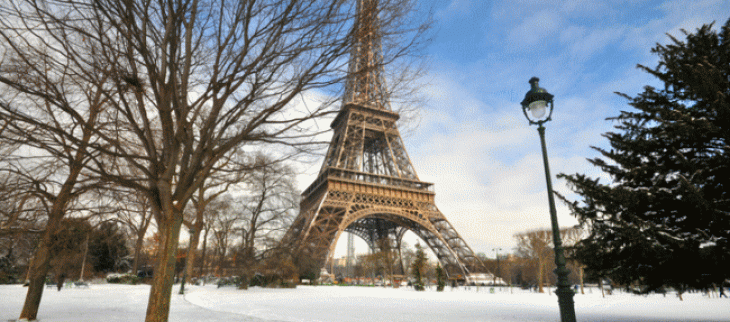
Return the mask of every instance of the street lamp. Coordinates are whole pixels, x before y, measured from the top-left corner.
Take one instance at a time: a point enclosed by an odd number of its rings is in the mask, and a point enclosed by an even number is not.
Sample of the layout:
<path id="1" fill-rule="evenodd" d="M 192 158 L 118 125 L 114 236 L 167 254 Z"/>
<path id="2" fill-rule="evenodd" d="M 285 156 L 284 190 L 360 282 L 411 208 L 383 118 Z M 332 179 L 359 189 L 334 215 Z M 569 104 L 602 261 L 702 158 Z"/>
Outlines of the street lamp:
<path id="1" fill-rule="evenodd" d="M 547 187 L 554 246 L 556 268 L 555 272 L 557 276 L 557 292 L 561 318 L 561 322 L 572 322 L 576 321 L 573 298 L 574 294 L 571 288 L 568 279 L 569 270 L 566 267 L 566 261 L 564 255 L 557 218 L 545 141 L 545 129 L 543 124 L 551 120 L 551 116 L 553 111 L 553 95 L 548 93 L 545 89 L 539 87 L 539 78 L 534 77 L 529 80 L 531 88 L 526 94 L 524 99 L 521 103 L 523 112 L 528 120 L 530 125 L 538 125 L 538 131 L 540 135 Z"/>

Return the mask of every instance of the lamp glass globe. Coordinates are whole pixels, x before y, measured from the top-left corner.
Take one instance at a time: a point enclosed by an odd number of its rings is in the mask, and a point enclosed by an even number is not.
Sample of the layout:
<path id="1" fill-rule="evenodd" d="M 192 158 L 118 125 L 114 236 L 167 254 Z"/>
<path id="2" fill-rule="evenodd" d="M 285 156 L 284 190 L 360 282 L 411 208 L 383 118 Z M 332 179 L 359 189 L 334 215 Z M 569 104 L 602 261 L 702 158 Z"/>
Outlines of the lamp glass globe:
<path id="1" fill-rule="evenodd" d="M 545 116 L 546 112 L 547 104 L 547 102 L 543 100 L 533 102 L 529 105 L 529 109 L 533 117 L 539 119 Z"/>

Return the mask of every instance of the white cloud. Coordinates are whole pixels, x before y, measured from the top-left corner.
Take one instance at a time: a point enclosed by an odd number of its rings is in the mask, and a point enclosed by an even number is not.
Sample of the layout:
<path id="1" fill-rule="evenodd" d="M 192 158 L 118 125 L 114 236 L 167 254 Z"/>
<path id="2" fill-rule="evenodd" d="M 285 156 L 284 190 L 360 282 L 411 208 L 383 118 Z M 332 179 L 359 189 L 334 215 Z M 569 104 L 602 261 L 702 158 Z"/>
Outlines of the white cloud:
<path id="1" fill-rule="evenodd" d="M 567 44 L 573 43 L 577 39 L 583 38 L 588 32 L 588 28 L 584 26 L 570 25 L 559 32 L 559 38 L 562 43 Z"/>
<path id="2" fill-rule="evenodd" d="M 708 24 L 715 21 L 715 27 L 719 27 L 727 21 L 730 10 L 730 1 L 722 0 L 700 0 L 689 2 L 681 0 L 664 1 L 656 8 L 664 14 L 659 18 L 652 20 L 644 25 L 634 26 L 625 38 L 623 45 L 629 48 L 646 52 L 648 55 L 648 49 L 658 43 L 665 44 L 671 40 L 665 35 L 669 34 L 679 39 L 685 38 L 680 29 L 684 29 L 691 33 L 704 24 Z"/>
<path id="3" fill-rule="evenodd" d="M 440 20 L 456 18 L 460 15 L 468 14 L 473 8 L 473 0 L 453 0 L 447 7 L 441 10 L 436 13 L 436 18 Z"/>
<path id="4" fill-rule="evenodd" d="M 556 11 L 550 10 L 544 10 L 535 13 L 523 19 L 519 25 L 518 25 L 509 32 L 508 40 L 511 45 L 520 50 L 528 49 L 539 44 L 547 38 L 552 37 L 557 33 L 562 26 L 563 20 L 561 16 Z"/>
<path id="5" fill-rule="evenodd" d="M 431 93 L 433 98 L 423 112 L 422 128 L 435 130 L 421 131 L 405 143 L 421 180 L 434 182 L 436 191 L 436 204 L 472 248 L 478 252 L 487 252 L 496 246 L 509 251 L 514 245 L 514 234 L 527 230 L 545 228 L 550 226 L 545 178 L 539 139 L 534 127 L 528 126 L 518 108 L 491 109 L 448 75 L 440 74 L 433 87 L 439 89 Z M 569 156 L 568 158 L 554 157 L 551 162 L 553 174 L 560 172 L 576 172 L 587 163 L 582 156 Z M 562 225 L 572 225 L 576 223 L 564 206 L 558 205 L 559 220 Z M 555 187 L 565 194 L 569 193 L 564 186 L 553 179 Z"/>
<path id="6" fill-rule="evenodd" d="M 567 14 L 582 16 L 597 17 L 605 18 L 610 12 L 615 11 L 615 7 L 621 5 L 620 1 L 612 0 L 608 2 L 603 2 L 595 0 L 569 0 L 565 1 L 561 1 L 560 9 Z"/>
<path id="7" fill-rule="evenodd" d="M 621 26 L 616 28 L 611 28 L 592 30 L 588 34 L 578 38 L 575 38 L 570 47 L 570 53 L 572 58 L 586 58 L 600 51 L 611 44 L 623 37 L 624 30 Z"/>

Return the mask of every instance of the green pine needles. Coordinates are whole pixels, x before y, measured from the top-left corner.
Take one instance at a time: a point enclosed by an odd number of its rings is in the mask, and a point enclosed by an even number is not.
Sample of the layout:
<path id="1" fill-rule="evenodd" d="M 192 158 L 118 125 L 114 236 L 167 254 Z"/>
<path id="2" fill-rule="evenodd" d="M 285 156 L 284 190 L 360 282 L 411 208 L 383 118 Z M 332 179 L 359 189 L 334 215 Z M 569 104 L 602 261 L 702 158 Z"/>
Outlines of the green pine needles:
<path id="1" fill-rule="evenodd" d="M 609 277 L 618 284 L 638 286 L 641 292 L 649 292 L 670 286 L 681 292 L 689 288 L 702 288 L 725 280 L 730 277 L 730 196 L 730 80 L 730 19 L 717 32 L 711 23 L 689 33 L 685 31 L 683 40 L 672 37 L 669 44 L 655 46 L 651 51 L 660 57 L 656 68 L 637 66 L 665 83 L 662 88 L 645 87 L 643 92 L 634 97 L 618 93 L 628 100 L 631 108 L 610 119 L 616 123 L 614 131 L 603 134 L 610 142 L 610 149 L 593 148 L 602 155 L 589 161 L 611 177 L 611 182 L 601 182 L 584 174 L 560 175 L 583 200 L 572 201 L 560 195 L 591 235 L 576 245 L 573 254 L 596 277 Z"/>

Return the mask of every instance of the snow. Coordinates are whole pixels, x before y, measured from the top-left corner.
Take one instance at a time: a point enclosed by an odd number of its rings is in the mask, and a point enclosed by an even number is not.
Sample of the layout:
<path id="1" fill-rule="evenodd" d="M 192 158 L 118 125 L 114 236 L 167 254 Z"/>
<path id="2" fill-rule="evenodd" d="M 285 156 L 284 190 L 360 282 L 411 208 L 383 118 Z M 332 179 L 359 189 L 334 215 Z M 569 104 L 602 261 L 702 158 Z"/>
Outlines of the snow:
<path id="1" fill-rule="evenodd" d="M 436 292 L 432 289 L 425 292 L 417 292 L 409 288 L 314 286 L 300 286 L 295 289 L 272 289 L 252 288 L 248 290 L 238 290 L 232 287 L 218 288 L 214 285 L 198 286 L 186 286 L 186 295 L 178 295 L 179 284 L 173 290 L 169 321 L 420 321 L 559 321 L 559 312 L 556 295 L 547 293 L 541 294 L 518 289 L 498 288 L 492 293 L 489 287 L 447 289 L 443 292 Z M 680 301 L 675 294 L 639 296 L 618 292 L 603 298 L 599 289 L 587 290 L 585 295 L 577 294 L 574 299 L 578 321 L 730 321 L 730 299 L 710 297 L 701 293 L 684 294 L 684 301 Z M 142 285 L 93 284 L 88 288 L 45 289 L 38 317 L 40 321 L 143 321 L 150 287 Z M 0 321 L 14 320 L 19 316 L 27 289 L 18 285 L 1 285 L 0 290 Z"/>

